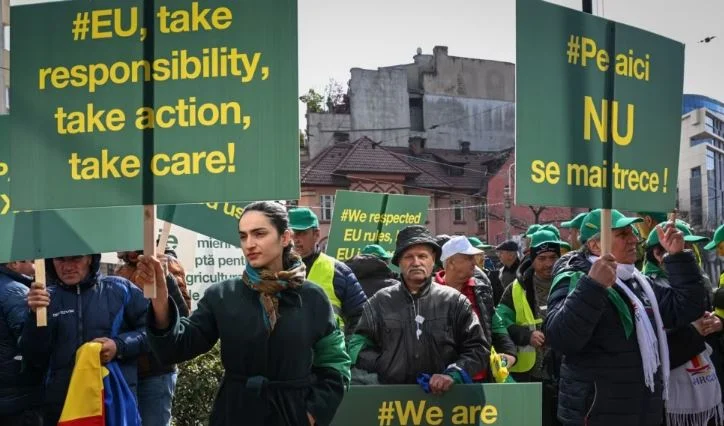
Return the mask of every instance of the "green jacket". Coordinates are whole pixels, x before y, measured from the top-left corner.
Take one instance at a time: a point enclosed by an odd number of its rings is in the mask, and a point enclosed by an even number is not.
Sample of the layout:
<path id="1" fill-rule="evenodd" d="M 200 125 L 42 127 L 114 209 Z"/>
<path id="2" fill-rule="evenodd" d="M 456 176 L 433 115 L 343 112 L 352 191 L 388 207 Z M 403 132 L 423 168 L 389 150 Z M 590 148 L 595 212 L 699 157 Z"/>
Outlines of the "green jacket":
<path id="1" fill-rule="evenodd" d="M 210 350 L 219 338 L 221 342 L 221 360 L 226 372 L 214 404 L 209 426 L 253 425 L 308 425 L 307 412 L 313 415 L 320 426 L 330 424 L 342 399 L 350 378 L 350 359 L 344 349 L 344 336 L 337 326 L 329 300 L 321 288 L 307 280 L 302 287 L 281 292 L 279 302 L 279 318 L 273 331 L 269 333 L 264 322 L 258 293 L 248 287 L 238 278 L 213 285 L 206 291 L 197 308 L 189 318 L 180 318 L 171 299 L 171 327 L 166 330 L 156 329 L 152 307 L 149 311 L 148 339 L 155 354 L 165 363 L 179 363 L 193 358 Z"/>

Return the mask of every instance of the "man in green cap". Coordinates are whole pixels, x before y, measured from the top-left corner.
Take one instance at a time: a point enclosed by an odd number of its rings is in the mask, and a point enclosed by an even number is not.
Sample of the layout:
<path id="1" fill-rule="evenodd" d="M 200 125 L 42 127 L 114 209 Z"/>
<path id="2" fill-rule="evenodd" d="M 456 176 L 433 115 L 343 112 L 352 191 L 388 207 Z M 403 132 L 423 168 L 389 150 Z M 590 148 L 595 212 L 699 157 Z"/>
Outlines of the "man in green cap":
<path id="1" fill-rule="evenodd" d="M 360 253 L 345 263 L 349 266 L 359 281 L 366 296 L 370 299 L 378 290 L 398 283 L 396 276 L 388 266 L 392 255 L 379 245 L 374 244 L 365 246 Z"/>
<path id="2" fill-rule="evenodd" d="M 568 229 L 569 233 L 569 237 L 568 241 L 570 244 L 572 250 L 576 250 L 580 248 L 581 245 L 578 237 L 579 235 L 579 229 L 583 220 L 587 214 L 587 212 L 582 212 L 584 213 L 580 213 L 570 220 L 561 223 L 560 228 Z"/>
<path id="3" fill-rule="evenodd" d="M 719 259 L 724 261 L 724 223 L 718 227 L 714 233 L 712 240 L 703 248 L 706 250 L 716 250 L 717 255 Z M 724 272 L 722 272 L 719 282 L 719 286 L 720 288 L 724 287 Z"/>
<path id="4" fill-rule="evenodd" d="M 663 287 L 642 275 L 635 267 L 638 239 L 634 234 L 632 225 L 643 220 L 637 217 L 626 217 L 616 210 L 611 210 L 611 251 L 602 256 L 601 233 L 601 209 L 596 209 L 585 217 L 580 228 L 581 249 L 557 264 L 554 270 L 554 279 L 548 301 L 548 313 L 544 324 L 545 341 L 555 352 L 563 355 L 560 367 L 558 417 L 565 425 L 663 425 L 664 401 L 669 382 L 670 360 L 665 330 L 682 326 L 699 318 L 705 313 L 707 292 L 702 283 L 700 271 L 692 252 L 685 249 L 684 235 L 673 226 L 656 229 L 660 244 L 667 254 L 662 259 L 669 276 L 669 287 Z"/>
<path id="5" fill-rule="evenodd" d="M 552 230 L 541 229 L 531 235 L 530 251 L 519 267 L 517 278 L 506 290 L 496 310 L 513 341 L 518 347 L 518 362 L 508 369 L 517 382 L 543 382 L 543 424 L 550 425 L 556 424 L 555 417 L 556 408 L 555 399 L 557 392 L 554 376 L 549 373 L 550 363 L 544 368 L 544 360 L 551 361 L 542 326 L 546 313 L 548 294 L 551 288 L 553 267 L 561 255 L 561 241 Z"/>
<path id="6" fill-rule="evenodd" d="M 333 307 L 340 329 L 344 330 L 346 335 L 353 333 L 362 313 L 363 306 L 367 299 L 363 290 L 355 275 L 347 265 L 322 252 L 318 246 L 320 235 L 318 218 L 310 208 L 294 208 L 289 211 L 290 228 L 294 231 L 294 250 L 302 259 L 307 269 L 307 279 L 320 286 L 326 293 Z"/>
<path id="7" fill-rule="evenodd" d="M 720 318 L 709 311 L 712 307 L 707 307 L 707 312 L 694 322 L 666 331 L 670 360 L 670 370 L 671 374 L 669 398 L 666 404 L 666 411 L 669 418 L 667 424 L 683 423 L 688 424 L 696 424 L 698 419 L 703 423 L 715 417 L 719 413 L 724 413 L 721 390 L 718 380 L 720 366 L 715 366 L 706 345 L 706 337 L 722 331 L 722 322 Z M 651 231 L 646 242 L 646 258 L 642 272 L 659 286 L 670 287 L 668 271 L 664 268 L 664 258 L 666 252 L 660 243 L 658 232 Z M 676 227 L 682 234 L 688 250 L 695 243 L 709 241 L 706 237 L 694 235 L 688 225 L 680 220 L 676 220 Z M 699 366 L 693 363 L 702 361 L 710 367 L 703 376 L 707 379 L 697 382 L 688 374 Z M 715 338 L 711 346 L 715 352 L 719 349 L 717 344 L 719 339 Z M 711 288 L 709 283 L 701 283 L 709 292 Z M 698 402 L 694 405 L 690 404 L 692 399 Z"/>
<path id="8" fill-rule="evenodd" d="M 643 220 L 636 224 L 641 236 L 644 240 L 648 239 L 650 233 L 658 224 L 668 221 L 667 214 L 664 212 L 638 212 L 637 215 Z"/>

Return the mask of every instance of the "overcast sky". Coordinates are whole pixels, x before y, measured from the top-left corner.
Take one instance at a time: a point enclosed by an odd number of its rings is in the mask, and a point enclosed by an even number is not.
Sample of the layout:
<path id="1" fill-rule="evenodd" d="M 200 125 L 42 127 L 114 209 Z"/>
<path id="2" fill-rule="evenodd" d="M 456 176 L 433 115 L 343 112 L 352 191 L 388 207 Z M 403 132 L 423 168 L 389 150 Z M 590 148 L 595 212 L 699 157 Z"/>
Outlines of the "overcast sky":
<path id="1" fill-rule="evenodd" d="M 436 44 L 448 46 L 450 55 L 515 62 L 515 0 L 299 0 L 299 94 L 312 87 L 321 90 L 331 77 L 345 84 L 349 79 L 349 69 L 355 67 L 374 69 L 379 67 L 411 62 L 418 46 L 428 55 Z M 685 92 L 702 94 L 724 101 L 724 0 L 593 0 L 595 14 L 663 35 L 686 44 Z M 577 9 L 581 9 L 581 0 L 553 0 L 552 2 Z M 713 34 L 719 37 L 708 44 L 697 42 Z M 36 2 L 32 0 L 11 0 L 11 5 Z M 300 119 L 300 128 L 305 125 Z"/>

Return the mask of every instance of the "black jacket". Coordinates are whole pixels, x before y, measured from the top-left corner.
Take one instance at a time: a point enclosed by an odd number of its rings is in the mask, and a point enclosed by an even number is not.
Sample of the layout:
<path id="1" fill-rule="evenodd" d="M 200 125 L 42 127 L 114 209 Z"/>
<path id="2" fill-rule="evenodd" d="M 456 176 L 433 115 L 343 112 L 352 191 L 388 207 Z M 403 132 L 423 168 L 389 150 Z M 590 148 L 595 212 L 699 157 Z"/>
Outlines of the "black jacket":
<path id="1" fill-rule="evenodd" d="M 350 259 L 346 263 L 352 271 L 358 280 L 367 298 L 371 297 L 379 290 L 385 287 L 396 284 L 398 282 L 395 278 L 395 274 L 391 270 L 386 262 L 373 255 L 360 254 Z"/>
<path id="2" fill-rule="evenodd" d="M 476 266 L 475 268 L 473 277 L 478 280 L 483 280 L 488 283 L 491 287 L 494 306 L 497 306 L 502 296 L 505 289 L 502 285 L 500 280 L 498 276 L 497 270 L 482 269 Z"/>
<path id="3" fill-rule="evenodd" d="M 608 298 L 607 290 L 586 275 L 582 275 L 569 295 L 569 278 L 564 278 L 552 288 L 548 302 L 548 312 L 544 328 L 547 344 L 563 354 L 559 385 L 558 418 L 566 424 L 646 426 L 662 424 L 664 408 L 662 397 L 661 373 L 657 373 L 657 382 L 653 393 L 645 386 L 639 347 L 634 331 L 627 339 L 618 312 Z M 665 257 L 666 269 L 669 273 L 671 288 L 665 288 L 652 283 L 665 327 L 670 328 L 683 326 L 701 316 L 704 311 L 704 292 L 698 266 L 691 251 Z M 591 266 L 584 253 L 572 252 L 556 264 L 555 275 L 572 270 L 587 274 Z M 613 289 L 627 302 L 627 295 L 615 285 Z M 627 303 L 630 313 L 634 315 L 632 306 Z"/>
<path id="4" fill-rule="evenodd" d="M 5 416 L 24 411 L 34 405 L 39 405 L 42 400 L 42 369 L 29 369 L 27 365 L 23 369 L 22 362 L 18 359 L 20 354 L 19 341 L 28 313 L 27 296 L 32 279 L 0 265 L 0 418 Z"/>
<path id="5" fill-rule="evenodd" d="M 360 369 L 377 373 L 381 384 L 415 384 L 419 373 L 435 374 L 444 372 L 453 364 L 467 373 L 471 377 L 489 365 L 490 343 L 485 339 L 479 320 L 467 298 L 455 289 L 434 283 L 430 277 L 427 283 L 413 296 L 402 282 L 380 290 L 366 304 L 356 332 L 372 342 L 372 346 L 362 349 L 358 356 L 357 365 Z M 419 339 L 415 336 L 417 329 L 415 319 L 418 315 L 424 318 Z"/>
<path id="6" fill-rule="evenodd" d="M 477 305 L 480 312 L 480 321 L 485 335 L 486 341 L 491 342 L 497 353 L 502 353 L 515 356 L 517 351 L 516 346 L 507 332 L 505 333 L 497 333 L 493 331 L 493 316 L 496 315 L 493 288 L 485 275 L 481 278 L 476 278 L 476 284 L 474 291 Z"/>
<path id="7" fill-rule="evenodd" d="M 505 266 L 501 267 L 498 271 L 499 280 L 503 289 L 506 289 L 517 277 L 517 272 L 521 262 L 519 259 L 516 259 L 515 263 L 509 268 Z"/>

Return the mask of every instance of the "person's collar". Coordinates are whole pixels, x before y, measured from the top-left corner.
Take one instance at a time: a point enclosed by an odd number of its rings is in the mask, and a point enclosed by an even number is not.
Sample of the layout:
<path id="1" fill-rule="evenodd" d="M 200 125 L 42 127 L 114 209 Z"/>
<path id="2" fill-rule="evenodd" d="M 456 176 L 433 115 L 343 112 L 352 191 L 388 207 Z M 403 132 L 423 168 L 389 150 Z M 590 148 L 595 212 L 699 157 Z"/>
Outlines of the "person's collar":
<path id="1" fill-rule="evenodd" d="M 446 277 L 445 270 L 440 270 L 435 276 L 437 282 L 448 286 L 452 286 L 446 279 Z M 473 287 L 476 285 L 475 281 L 473 277 L 471 277 L 461 286 L 464 287 Z"/>
<path id="2" fill-rule="evenodd" d="M 416 293 L 413 293 L 408 287 L 405 281 L 404 277 L 401 277 L 401 283 L 403 287 L 411 296 L 416 297 L 420 297 L 424 296 L 428 294 L 431 286 L 433 276 L 429 276 L 423 283 L 419 288 Z"/>

